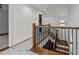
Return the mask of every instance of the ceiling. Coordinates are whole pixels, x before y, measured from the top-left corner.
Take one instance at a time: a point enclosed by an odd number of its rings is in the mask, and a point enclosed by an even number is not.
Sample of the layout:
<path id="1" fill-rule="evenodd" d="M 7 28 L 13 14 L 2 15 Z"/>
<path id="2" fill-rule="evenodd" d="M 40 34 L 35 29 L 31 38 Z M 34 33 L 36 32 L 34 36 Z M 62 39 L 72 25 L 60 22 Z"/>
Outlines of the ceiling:
<path id="1" fill-rule="evenodd" d="M 58 17 L 56 16 L 60 17 L 63 16 L 67 16 L 69 7 L 69 4 L 32 4 L 32 6 L 33 6 L 39 11 L 41 12 L 46 16 Z"/>
<path id="2" fill-rule="evenodd" d="M 59 8 L 68 8 L 70 6 L 67 4 L 34 4 L 32 5 L 41 11 L 43 11 L 45 9 L 49 10 L 53 10 Z"/>

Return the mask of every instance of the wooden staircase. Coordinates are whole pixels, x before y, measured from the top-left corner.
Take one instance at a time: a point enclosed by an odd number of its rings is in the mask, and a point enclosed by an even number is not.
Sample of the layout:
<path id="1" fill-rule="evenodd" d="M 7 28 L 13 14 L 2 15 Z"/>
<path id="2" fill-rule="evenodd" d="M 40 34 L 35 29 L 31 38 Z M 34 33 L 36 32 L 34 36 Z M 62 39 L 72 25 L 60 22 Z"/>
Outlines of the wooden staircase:
<path id="1" fill-rule="evenodd" d="M 66 55 L 69 55 L 69 47 L 65 40 L 59 40 L 56 42 L 56 46 L 53 50 L 54 43 L 53 45 L 52 41 L 48 40 L 48 41 L 44 46 L 43 48 L 46 49 L 56 52 Z"/>
<path id="2" fill-rule="evenodd" d="M 75 25 L 77 26 L 71 25 L 64 25 L 66 26 L 58 25 L 49 25 L 51 24 L 47 25 L 36 25 L 34 22 L 32 28 L 33 26 L 33 36 L 32 34 L 33 44 L 32 49 L 33 51 L 37 51 L 38 53 L 38 50 L 40 54 L 40 52 L 46 54 L 44 53 L 48 54 L 48 53 L 51 49 L 52 54 L 55 54 L 52 52 L 55 52 L 59 54 L 57 55 L 63 54 L 68 55 L 69 53 L 69 51 L 72 55 L 76 54 L 77 55 L 78 50 L 77 52 L 78 46 L 78 31 L 79 33 L 78 29 L 79 31 L 79 26 Z M 48 40 L 52 40 L 50 41 L 49 42 L 53 41 L 51 42 L 53 43 L 49 43 L 52 45 L 46 44 Z M 41 36 L 40 33 L 39 28 L 43 29 L 41 30 L 42 32 Z M 64 39 L 58 38 L 61 36 L 62 38 L 62 35 Z M 72 42 L 68 42 L 69 41 L 71 41 L 70 38 L 71 40 L 72 38 Z M 74 47 L 73 48 L 74 44 L 75 43 L 75 47 Z M 73 50 L 74 50 L 74 49 L 75 48 L 75 53 Z M 75 42 L 73 40 L 75 39 Z M 46 47 L 43 46 L 47 45 L 46 46 Z M 59 37 L 58 35 L 59 32 Z M 45 53 L 43 52 L 46 51 Z M 68 40 L 67 42 L 67 38 Z M 71 50 L 72 48 L 72 52 Z M 51 37 L 53 38 L 50 38 Z M 43 39 L 44 38 L 46 39 Z"/>
<path id="3" fill-rule="evenodd" d="M 54 40 L 53 45 L 53 49 L 51 49 L 57 52 L 64 53 L 62 54 L 68 55 L 69 53 L 69 46 L 67 41 L 65 40 L 60 40 L 57 36 L 57 34 L 53 33 L 51 34 L 52 40 L 53 42 Z"/>
<path id="4" fill-rule="evenodd" d="M 69 54 L 69 46 L 66 40 L 58 40 L 56 44 L 55 51 L 60 52 L 67 55 Z"/>
<path id="5" fill-rule="evenodd" d="M 65 55 L 63 53 L 51 50 L 43 48 L 35 48 L 33 49 L 32 47 L 31 51 L 36 53 L 40 55 Z"/>
<path id="6" fill-rule="evenodd" d="M 47 39 L 44 39 L 42 40 L 42 36 L 40 37 L 40 35 L 38 35 L 38 36 L 36 35 L 36 28 L 35 28 L 35 24 L 33 24 L 33 47 L 32 50 L 34 52 L 38 53 L 38 54 L 46 54 L 46 55 L 49 55 L 50 54 L 50 55 L 68 55 L 69 54 L 69 45 L 68 45 L 68 42 L 66 40 L 63 40 L 62 39 L 61 40 L 58 38 L 58 30 L 55 28 L 53 30 L 50 30 L 50 26 L 48 27 L 48 29 L 45 30 L 48 30 L 47 34 L 49 34 L 47 35 L 45 34 L 46 32 L 44 31 L 45 29 L 42 29 L 43 30 L 43 35 L 46 35 Z M 48 40 L 48 42 L 47 41 L 42 43 L 43 40 Z M 40 44 L 37 45 L 36 43 L 36 41 L 39 43 L 40 42 Z M 42 41 L 40 42 L 40 38 Z M 39 37 L 39 39 L 37 37 Z M 39 47 L 38 45 L 40 45 Z M 37 33 L 38 33 L 38 30 Z M 39 28 L 38 28 L 39 29 Z M 37 37 L 36 37 L 37 36 Z M 44 36 L 43 36 L 44 37 Z M 39 41 L 39 42 L 38 42 Z M 45 43 L 45 44 L 44 44 Z M 44 45 L 43 45 L 44 44 Z M 42 46 L 43 45 L 43 46 Z M 50 52 L 50 53 L 49 52 Z M 51 53 L 52 52 L 52 53 Z"/>

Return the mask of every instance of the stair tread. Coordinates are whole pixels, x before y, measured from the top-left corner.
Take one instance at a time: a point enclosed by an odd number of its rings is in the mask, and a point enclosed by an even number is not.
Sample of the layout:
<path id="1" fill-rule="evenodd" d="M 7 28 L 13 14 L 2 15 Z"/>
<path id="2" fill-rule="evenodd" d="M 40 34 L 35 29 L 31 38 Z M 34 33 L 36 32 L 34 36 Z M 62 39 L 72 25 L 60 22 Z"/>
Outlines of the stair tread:
<path id="1" fill-rule="evenodd" d="M 64 47 L 56 46 L 56 49 L 59 49 L 69 51 L 69 48 Z"/>
<path id="2" fill-rule="evenodd" d="M 67 46 L 61 45 L 57 45 L 55 46 L 65 48 L 69 49 L 69 47 Z"/>
<path id="3" fill-rule="evenodd" d="M 37 54 L 44 55 L 65 55 L 63 53 L 55 51 L 50 50 L 43 48 L 32 48 L 32 52 L 39 53 Z"/>
<path id="4" fill-rule="evenodd" d="M 60 51 L 64 53 L 68 53 L 69 51 L 59 49 L 55 49 L 55 50 Z"/>
<path id="5" fill-rule="evenodd" d="M 57 40 L 57 44 L 60 45 L 69 46 L 66 40 Z"/>
<path id="6" fill-rule="evenodd" d="M 61 50 L 54 50 L 57 52 L 62 53 L 68 55 L 69 53 L 70 52 L 66 52 Z"/>
<path id="7" fill-rule="evenodd" d="M 62 42 L 67 43 L 67 41 L 65 40 L 57 40 L 58 42 Z"/>

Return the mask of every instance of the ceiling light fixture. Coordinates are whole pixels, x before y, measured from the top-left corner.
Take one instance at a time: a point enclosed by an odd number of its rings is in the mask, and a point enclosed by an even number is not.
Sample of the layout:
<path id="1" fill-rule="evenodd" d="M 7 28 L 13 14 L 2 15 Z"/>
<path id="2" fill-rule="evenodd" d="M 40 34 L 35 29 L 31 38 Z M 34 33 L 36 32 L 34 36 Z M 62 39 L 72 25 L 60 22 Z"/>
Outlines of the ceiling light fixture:
<path id="1" fill-rule="evenodd" d="M 43 9 L 43 11 L 47 11 L 47 9 Z"/>
<path id="2" fill-rule="evenodd" d="M 43 13 L 39 11 L 38 14 L 42 14 Z"/>

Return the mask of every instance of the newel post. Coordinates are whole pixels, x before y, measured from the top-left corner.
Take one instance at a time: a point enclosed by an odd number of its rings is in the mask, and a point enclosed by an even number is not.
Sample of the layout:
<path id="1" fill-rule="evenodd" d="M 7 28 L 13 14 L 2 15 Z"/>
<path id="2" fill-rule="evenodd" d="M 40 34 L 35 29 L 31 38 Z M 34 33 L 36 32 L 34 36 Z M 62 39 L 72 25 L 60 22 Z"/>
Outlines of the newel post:
<path id="1" fill-rule="evenodd" d="M 36 45 L 36 24 L 34 22 L 32 25 L 32 41 L 33 45 L 32 43 L 34 49 Z"/>

